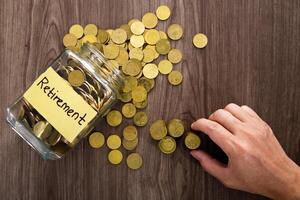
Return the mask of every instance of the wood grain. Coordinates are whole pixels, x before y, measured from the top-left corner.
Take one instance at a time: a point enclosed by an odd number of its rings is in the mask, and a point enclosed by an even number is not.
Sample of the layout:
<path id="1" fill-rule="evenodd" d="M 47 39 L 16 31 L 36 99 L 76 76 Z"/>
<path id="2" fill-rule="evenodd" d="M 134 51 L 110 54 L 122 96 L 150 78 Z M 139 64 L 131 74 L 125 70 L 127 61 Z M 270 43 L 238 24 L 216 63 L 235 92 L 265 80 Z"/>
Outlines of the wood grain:
<path id="1" fill-rule="evenodd" d="M 151 121 L 161 118 L 167 120 L 175 117 L 183 119 L 188 125 L 197 118 L 207 116 L 216 109 L 224 107 L 228 103 L 246 104 L 252 107 L 270 124 L 283 147 L 291 158 L 300 164 L 300 53 L 300 0 L 228 0 L 224 1 L 214 0 L 157 0 L 149 1 L 129 0 L 125 1 L 111 0 L 66 0 L 6 1 L 2 0 L 0 10 L 1 101 L 0 164 L 0 191 L 1 199 L 111 199 L 188 199 L 265 199 L 258 196 L 228 189 L 202 170 L 198 164 L 179 143 L 175 154 L 167 157 L 158 151 L 156 145 L 149 137 L 148 130 L 150 126 L 140 129 L 140 143 L 137 151 L 144 156 L 144 167 L 138 171 L 129 170 L 124 163 L 116 167 L 109 165 L 106 159 L 108 149 L 92 150 L 86 140 L 82 142 L 63 159 L 58 161 L 44 161 L 5 124 L 5 108 L 19 96 L 63 49 L 62 38 L 72 23 L 94 23 L 103 28 L 115 28 L 133 18 L 141 18 L 143 13 L 155 10 L 158 5 L 167 4 L 172 10 L 172 18 L 166 22 L 158 24 L 160 29 L 165 30 L 169 24 L 177 22 L 184 27 L 184 39 L 171 44 L 184 52 L 184 61 L 174 67 L 183 72 L 184 81 L 181 87 L 171 87 L 164 76 L 157 77 L 157 86 L 150 95 L 147 111 Z M 208 35 L 209 44 L 203 51 L 195 48 L 191 44 L 192 36 L 198 32 L 203 32 Z M 101 125 L 101 130 L 107 133 L 119 132 L 128 122 L 116 129 Z M 215 150 L 205 138 L 204 145 L 211 150 Z"/>

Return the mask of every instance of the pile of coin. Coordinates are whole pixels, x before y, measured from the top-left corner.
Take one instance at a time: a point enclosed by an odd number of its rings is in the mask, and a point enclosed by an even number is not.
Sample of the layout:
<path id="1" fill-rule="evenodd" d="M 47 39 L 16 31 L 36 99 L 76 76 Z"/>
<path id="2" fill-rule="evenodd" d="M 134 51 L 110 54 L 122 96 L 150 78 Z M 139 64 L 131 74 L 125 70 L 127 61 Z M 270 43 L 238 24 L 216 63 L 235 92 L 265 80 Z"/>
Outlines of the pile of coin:
<path id="1" fill-rule="evenodd" d="M 146 125 L 148 121 L 148 115 L 140 109 L 146 108 L 148 104 L 148 95 L 155 85 L 155 79 L 159 74 L 166 75 L 169 83 L 174 86 L 180 85 L 183 80 L 183 76 L 181 72 L 174 69 L 174 66 L 182 61 L 183 57 L 182 50 L 171 47 L 171 40 L 176 41 L 180 40 L 184 34 L 183 28 L 177 23 L 169 25 L 166 31 L 156 29 L 158 22 L 166 20 L 171 16 L 171 10 L 167 5 L 162 5 L 157 8 L 155 13 L 148 12 L 140 19 L 132 19 L 127 23 L 115 29 L 100 29 L 94 24 L 89 24 L 84 27 L 78 24 L 71 25 L 69 33 L 64 36 L 63 41 L 64 46 L 75 51 L 79 51 L 81 46 L 87 42 L 91 43 L 99 49 L 107 59 L 109 64 L 122 71 L 125 76 L 125 83 L 118 95 L 118 99 L 124 103 L 120 111 L 116 109 L 111 110 L 106 116 L 106 121 L 109 126 L 116 127 L 120 125 L 126 119 L 132 119 L 132 124 L 124 128 L 122 140 L 116 133 L 107 137 L 106 144 L 111 150 L 108 155 L 109 162 L 113 164 L 118 164 L 122 161 L 123 157 L 122 153 L 119 149 L 122 143 L 123 148 L 129 151 L 133 151 L 138 146 L 138 132 L 137 127 L 142 127 Z M 184 126 L 182 121 L 178 119 L 172 119 L 167 126 L 163 120 L 158 120 L 152 124 L 150 131 L 152 138 L 159 141 L 159 147 L 163 153 L 171 153 L 175 151 L 176 147 L 176 143 L 175 139 L 181 137 L 184 133 Z M 90 145 L 94 148 L 99 148 L 103 146 L 105 138 L 102 133 L 96 131 L 90 135 L 89 140 Z M 129 168 L 134 169 L 139 169 L 142 165 L 142 157 L 137 153 L 132 153 L 127 158 L 126 162 Z M 207 38 L 204 34 L 200 33 L 194 36 L 193 41 L 194 46 L 198 48 L 204 48 L 207 44 Z M 196 140 L 193 136 L 189 136 L 186 140 L 188 144 L 192 143 Z M 74 85 L 78 85 L 80 81 L 70 81 Z M 71 75 L 75 77 L 81 77 L 80 73 Z M 159 62 L 155 61 L 161 56 L 163 57 Z M 189 149 L 191 145 L 187 145 Z"/>
<path id="2" fill-rule="evenodd" d="M 163 120 L 160 119 L 153 122 L 150 127 L 150 135 L 153 140 L 156 140 L 160 142 L 158 142 L 158 146 L 161 151 L 166 154 L 170 154 L 174 152 L 176 149 L 176 140 L 183 136 L 185 132 L 185 127 L 183 122 L 179 119 L 173 119 L 171 120 L 167 123 Z M 185 138 L 185 143 L 186 147 L 192 150 L 193 149 L 197 149 L 200 145 L 200 141 L 201 143 L 200 137 L 194 133 L 190 132 L 187 132 Z"/>

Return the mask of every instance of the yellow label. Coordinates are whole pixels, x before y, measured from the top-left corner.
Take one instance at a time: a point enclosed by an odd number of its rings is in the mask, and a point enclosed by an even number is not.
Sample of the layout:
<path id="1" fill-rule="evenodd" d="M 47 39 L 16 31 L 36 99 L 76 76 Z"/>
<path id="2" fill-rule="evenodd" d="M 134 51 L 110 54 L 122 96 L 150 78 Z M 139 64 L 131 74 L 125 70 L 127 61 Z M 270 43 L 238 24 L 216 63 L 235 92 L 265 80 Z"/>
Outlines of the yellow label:
<path id="1" fill-rule="evenodd" d="M 98 113 L 77 93 L 76 93 L 69 83 L 61 77 L 50 67 L 44 73 L 40 75 L 27 91 L 25 92 L 24 97 L 57 131 L 64 137 L 67 141 L 72 142 L 78 135 L 96 115 Z"/>

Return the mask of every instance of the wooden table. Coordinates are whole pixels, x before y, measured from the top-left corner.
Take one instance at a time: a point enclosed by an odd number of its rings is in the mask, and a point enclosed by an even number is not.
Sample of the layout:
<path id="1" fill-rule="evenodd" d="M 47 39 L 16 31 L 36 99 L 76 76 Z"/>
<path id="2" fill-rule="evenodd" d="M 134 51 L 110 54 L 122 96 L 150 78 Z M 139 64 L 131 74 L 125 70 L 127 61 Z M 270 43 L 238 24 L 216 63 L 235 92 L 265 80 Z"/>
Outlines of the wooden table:
<path id="1" fill-rule="evenodd" d="M 159 24 L 159 29 L 165 30 L 170 23 L 180 23 L 185 31 L 183 39 L 171 44 L 184 52 L 184 60 L 174 67 L 184 74 L 184 83 L 177 88 L 169 85 L 165 76 L 159 76 L 156 81 L 157 87 L 150 93 L 148 111 L 151 122 L 160 118 L 167 120 L 174 118 L 183 119 L 187 125 L 199 117 L 207 117 L 211 112 L 231 102 L 250 105 L 270 124 L 283 147 L 291 158 L 300 164 L 300 53 L 300 0 L 185 0 L 167 1 L 163 0 L 147 1 L 132 0 L 124 1 L 115 0 L 69 1 L 2 1 L 0 4 L 1 101 L 0 164 L 0 199 L 110 199 L 187 199 L 265 199 L 258 196 L 227 189 L 215 179 L 203 171 L 197 162 L 192 159 L 180 142 L 175 153 L 169 156 L 163 155 L 149 136 L 149 124 L 140 130 L 140 141 L 137 151 L 144 157 L 144 167 L 137 171 L 129 170 L 124 161 L 118 166 L 109 165 L 107 159 L 108 148 L 96 150 L 89 147 L 87 140 L 82 142 L 64 158 L 58 161 L 44 161 L 19 137 L 5 123 L 5 108 L 17 98 L 53 60 L 63 50 L 62 39 L 72 23 L 94 23 L 103 28 L 116 28 L 134 18 L 141 18 L 145 12 L 154 11 L 161 4 L 167 4 L 172 10 L 172 17 L 167 21 Z M 209 39 L 209 45 L 203 50 L 194 48 L 191 42 L 193 35 L 198 32 L 206 33 Z M 115 132 L 120 133 L 123 127 L 131 121 L 126 121 L 121 127 L 113 128 L 103 125 L 101 130 L 107 134 Z M 214 149 L 205 138 L 202 144 L 210 149 Z"/>

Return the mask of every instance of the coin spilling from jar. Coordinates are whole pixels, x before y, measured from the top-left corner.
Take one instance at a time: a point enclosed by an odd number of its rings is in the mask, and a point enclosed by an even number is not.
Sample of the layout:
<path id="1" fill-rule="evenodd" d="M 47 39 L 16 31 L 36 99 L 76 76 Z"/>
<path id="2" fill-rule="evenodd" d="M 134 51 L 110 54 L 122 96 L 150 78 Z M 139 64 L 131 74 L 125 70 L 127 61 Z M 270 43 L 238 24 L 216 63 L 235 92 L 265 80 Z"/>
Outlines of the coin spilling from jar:
<path id="1" fill-rule="evenodd" d="M 78 24 L 71 25 L 68 33 L 63 37 L 63 42 L 66 47 L 75 51 L 79 51 L 81 46 L 86 42 L 94 44 L 105 56 L 110 64 L 116 68 L 121 70 L 125 76 L 125 82 L 124 86 L 119 93 L 119 99 L 123 104 L 120 110 L 114 109 L 109 112 L 106 116 L 106 121 L 109 126 L 116 127 L 121 125 L 124 120 L 129 120 L 132 122 L 123 129 L 122 133 L 107 135 L 96 131 L 89 136 L 90 147 L 99 148 L 105 145 L 105 136 L 107 147 L 112 150 L 108 154 L 108 161 L 112 164 L 116 165 L 122 163 L 123 157 L 122 148 L 130 152 L 126 160 L 127 166 L 131 169 L 137 169 L 141 167 L 143 162 L 142 157 L 136 150 L 139 139 L 138 128 L 148 125 L 148 116 L 144 110 L 148 104 L 148 95 L 155 86 L 155 80 L 158 75 L 167 76 L 167 80 L 171 85 L 176 86 L 180 85 L 184 80 L 183 74 L 180 70 L 176 69 L 176 65 L 184 59 L 184 55 L 180 49 L 172 47 L 171 41 L 177 41 L 184 37 L 184 31 L 182 26 L 176 23 L 169 25 L 166 31 L 156 29 L 158 22 L 167 20 L 171 15 L 171 11 L 169 7 L 165 5 L 161 5 L 157 9 L 155 13 L 149 12 L 145 13 L 141 20 L 137 19 L 132 19 L 127 23 L 115 29 L 102 29 L 93 24 L 89 24 L 84 27 Z M 195 149 L 199 148 L 201 142 L 200 138 L 197 134 L 187 131 L 182 120 L 178 119 L 173 119 L 167 122 L 163 120 L 158 120 L 152 123 L 149 130 L 151 138 L 158 141 L 158 147 L 160 151 L 166 154 L 172 154 L 176 149 L 176 143 L 180 138 L 184 136 L 184 144 L 189 149 Z M 198 33 L 194 36 L 192 41 L 195 47 L 200 48 L 204 48 L 208 42 L 206 35 L 202 33 Z M 163 57 L 159 62 L 156 61 L 160 56 Z M 75 81 L 75 84 L 81 80 Z"/>
<path id="2" fill-rule="evenodd" d="M 118 94 L 118 98 L 123 104 L 121 110 L 114 109 L 106 114 L 106 121 L 109 126 L 115 127 L 120 126 L 125 119 L 131 121 L 131 124 L 125 127 L 122 133 L 113 133 L 108 135 L 96 130 L 88 138 L 91 147 L 96 148 L 100 148 L 106 145 L 110 150 L 107 156 L 108 160 L 111 164 L 117 165 L 121 163 L 123 159 L 123 155 L 121 147 L 131 153 L 126 158 L 126 164 L 131 169 L 138 169 L 142 167 L 143 161 L 142 156 L 136 151 L 139 141 L 139 128 L 147 125 L 148 121 L 148 115 L 144 110 L 148 104 L 148 95 L 155 86 L 155 80 L 157 76 L 166 76 L 166 79 L 172 86 L 177 87 L 184 81 L 184 76 L 177 66 L 184 58 L 182 50 L 171 46 L 171 41 L 176 42 L 184 37 L 184 31 L 182 26 L 176 23 L 169 25 L 166 31 L 156 29 L 158 23 L 167 20 L 172 15 L 169 6 L 163 5 L 158 7 L 155 13 L 149 12 L 144 15 L 141 19 L 132 19 L 127 23 L 115 29 L 102 29 L 93 24 L 88 24 L 84 27 L 79 24 L 75 24 L 70 27 L 68 32 L 63 38 L 63 45 L 67 48 L 75 52 L 79 52 L 85 43 L 89 43 L 103 53 L 107 60 L 107 65 L 112 68 L 100 71 L 103 73 L 107 73 L 115 68 L 121 70 L 124 75 L 124 85 L 120 90 Z M 74 60 L 70 60 L 67 64 L 61 66 L 57 69 L 57 73 L 66 80 L 83 99 L 95 110 L 99 110 L 107 105 L 108 98 L 104 89 L 96 82 L 91 78 L 89 73 L 78 66 Z M 153 139 L 158 141 L 158 146 L 161 151 L 166 154 L 170 154 L 174 152 L 176 148 L 176 143 L 178 139 L 185 135 L 185 144 L 188 149 L 197 149 L 200 145 L 200 138 L 195 134 L 191 132 L 186 132 L 183 122 L 179 119 L 173 119 L 166 123 L 164 120 L 158 120 L 153 123 L 149 129 L 150 135 Z M 75 145 L 79 141 L 75 139 L 71 144 L 57 131 L 32 107 L 24 100 L 19 115 L 26 125 L 31 128 L 36 137 L 43 141 L 54 151 L 62 154 Z M 193 37 L 192 42 L 196 48 L 203 48 L 208 44 L 208 40 L 205 34 L 199 33 Z M 163 58 L 158 62 L 159 57 Z"/>

